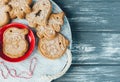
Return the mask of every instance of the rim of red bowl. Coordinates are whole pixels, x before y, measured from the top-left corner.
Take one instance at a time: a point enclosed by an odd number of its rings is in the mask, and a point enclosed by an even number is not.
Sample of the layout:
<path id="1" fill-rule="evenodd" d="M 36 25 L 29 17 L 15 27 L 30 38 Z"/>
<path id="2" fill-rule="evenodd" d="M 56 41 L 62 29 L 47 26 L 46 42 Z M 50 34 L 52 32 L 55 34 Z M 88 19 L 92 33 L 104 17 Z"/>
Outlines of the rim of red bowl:
<path id="1" fill-rule="evenodd" d="M 25 25 L 20 23 L 10 23 L 12 24 L 8 24 L 6 25 L 1 28 L 0 29 L 0 57 L 5 60 L 11 62 L 19 62 L 24 60 L 28 58 L 32 53 L 35 47 L 35 38 L 33 33 L 32 30 L 29 29 L 28 26 Z M 3 53 L 2 47 L 3 39 L 3 34 L 6 29 L 10 28 L 13 27 L 20 28 L 21 29 L 26 28 L 30 31 L 29 32 L 27 35 L 29 46 L 28 50 L 22 57 L 16 58 L 11 58 L 7 56 Z"/>

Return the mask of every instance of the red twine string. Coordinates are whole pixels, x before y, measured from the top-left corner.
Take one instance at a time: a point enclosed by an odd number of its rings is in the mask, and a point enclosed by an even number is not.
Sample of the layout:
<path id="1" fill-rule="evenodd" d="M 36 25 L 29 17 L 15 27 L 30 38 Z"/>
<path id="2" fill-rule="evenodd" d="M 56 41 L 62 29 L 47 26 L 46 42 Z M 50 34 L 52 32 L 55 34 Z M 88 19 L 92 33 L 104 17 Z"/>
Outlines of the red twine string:
<path id="1" fill-rule="evenodd" d="M 34 73 L 35 67 L 36 69 L 37 62 L 37 58 L 35 57 L 31 59 L 28 71 L 23 71 L 18 74 L 16 70 L 17 69 L 12 69 L 8 68 L 7 64 L 6 66 L 4 62 L 0 62 L 0 64 L 2 64 L 7 71 L 7 74 L 5 75 L 3 70 L 1 69 L 0 68 L 0 73 L 4 79 L 8 79 L 9 75 L 10 76 L 14 78 L 21 78 L 28 79 L 32 78 L 32 77 Z"/>

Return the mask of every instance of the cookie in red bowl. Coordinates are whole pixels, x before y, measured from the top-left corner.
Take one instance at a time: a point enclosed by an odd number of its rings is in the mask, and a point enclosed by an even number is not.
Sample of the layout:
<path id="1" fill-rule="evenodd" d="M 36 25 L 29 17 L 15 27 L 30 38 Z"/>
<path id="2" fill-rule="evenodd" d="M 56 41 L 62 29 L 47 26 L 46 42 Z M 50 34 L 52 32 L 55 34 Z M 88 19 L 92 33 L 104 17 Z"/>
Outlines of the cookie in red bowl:
<path id="1" fill-rule="evenodd" d="M 34 49 L 35 45 L 35 38 L 33 33 L 32 30 L 29 29 L 26 25 L 18 23 L 13 23 L 6 25 L 1 28 L 0 31 L 0 57 L 7 61 L 12 62 L 18 62 L 24 60 L 30 56 Z"/>

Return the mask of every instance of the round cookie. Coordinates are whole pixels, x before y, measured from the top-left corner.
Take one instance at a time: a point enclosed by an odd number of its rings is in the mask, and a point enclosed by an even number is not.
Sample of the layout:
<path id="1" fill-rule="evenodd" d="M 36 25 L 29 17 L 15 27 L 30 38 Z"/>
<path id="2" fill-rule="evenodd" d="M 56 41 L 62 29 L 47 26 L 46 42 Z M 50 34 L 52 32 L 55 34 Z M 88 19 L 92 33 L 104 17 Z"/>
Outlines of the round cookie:
<path id="1" fill-rule="evenodd" d="M 57 35 L 54 39 L 50 40 L 49 40 L 45 38 L 40 39 L 38 45 L 38 49 L 42 55 L 46 57 L 47 58 L 52 59 L 56 59 L 61 57 L 65 52 L 69 44 L 69 42 L 63 35 L 59 34 L 57 34 Z"/>
<path id="2" fill-rule="evenodd" d="M 28 33 L 28 29 L 21 29 L 13 27 L 12 27 L 10 28 L 9 28 L 4 32 L 3 37 L 3 53 L 7 56 L 11 58 L 18 58 L 24 55 L 28 49 L 28 43 L 26 39 L 25 40 L 25 35 L 29 34 Z"/>

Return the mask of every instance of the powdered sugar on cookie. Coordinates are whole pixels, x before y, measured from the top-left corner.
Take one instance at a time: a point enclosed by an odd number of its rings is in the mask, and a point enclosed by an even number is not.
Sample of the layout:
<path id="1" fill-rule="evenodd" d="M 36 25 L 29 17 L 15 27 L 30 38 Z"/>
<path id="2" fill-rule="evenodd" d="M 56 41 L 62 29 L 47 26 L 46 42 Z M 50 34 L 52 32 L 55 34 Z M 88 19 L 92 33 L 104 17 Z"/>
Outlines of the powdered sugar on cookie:
<path id="1" fill-rule="evenodd" d="M 3 37 L 4 35 L 3 40 L 3 50 L 4 54 L 11 58 L 17 58 L 23 56 L 28 49 L 28 43 L 26 39 L 25 40 L 25 35 L 28 34 L 28 30 L 26 29 L 21 29 L 13 27 L 12 27 L 10 28 L 9 28 L 4 32 Z"/>
<path id="2" fill-rule="evenodd" d="M 27 14 L 26 19 L 28 20 L 29 24 L 29 26 L 36 28 L 38 25 L 46 25 L 48 20 L 48 18 L 51 12 L 52 7 L 50 1 L 48 0 L 40 0 L 34 4 L 32 9 L 33 11 L 29 14 Z"/>
<path id="3" fill-rule="evenodd" d="M 12 9 L 9 13 L 11 18 L 13 19 L 17 17 L 18 18 L 24 18 L 26 15 L 27 14 L 31 12 L 31 10 L 30 6 L 32 2 L 32 0 L 10 0 L 9 5 L 10 5 Z"/>

